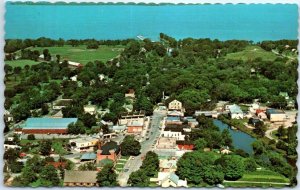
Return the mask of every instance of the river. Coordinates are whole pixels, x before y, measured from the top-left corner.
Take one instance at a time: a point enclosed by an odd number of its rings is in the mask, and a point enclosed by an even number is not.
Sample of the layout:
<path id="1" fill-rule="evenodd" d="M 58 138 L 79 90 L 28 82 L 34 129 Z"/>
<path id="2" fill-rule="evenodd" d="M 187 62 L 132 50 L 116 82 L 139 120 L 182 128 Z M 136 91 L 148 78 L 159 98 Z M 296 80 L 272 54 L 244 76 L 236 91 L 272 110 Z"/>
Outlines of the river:
<path id="1" fill-rule="evenodd" d="M 142 35 L 153 40 L 158 40 L 160 32 L 165 33 L 178 39 L 191 37 L 196 38 L 207 38 L 223 40 L 237 39 L 240 40 L 251 40 L 255 42 L 264 40 L 297 39 L 298 19 L 298 9 L 296 4 L 254 4 L 250 5 L 240 4 L 234 5 L 230 4 L 222 5 L 164 5 L 156 6 L 134 5 L 27 5 L 6 3 L 5 26 L 5 39 L 17 38 L 21 39 L 32 38 L 47 37 L 55 39 L 61 38 L 66 39 L 119 39 L 136 38 L 137 35 Z"/>
<path id="2" fill-rule="evenodd" d="M 247 134 L 243 132 L 238 130 L 234 130 L 230 128 L 229 127 L 228 125 L 224 123 L 219 120 L 214 120 L 214 124 L 222 131 L 225 129 L 228 129 L 232 137 L 234 147 L 237 149 L 241 149 L 250 154 L 253 154 L 252 144 L 256 139 Z"/>

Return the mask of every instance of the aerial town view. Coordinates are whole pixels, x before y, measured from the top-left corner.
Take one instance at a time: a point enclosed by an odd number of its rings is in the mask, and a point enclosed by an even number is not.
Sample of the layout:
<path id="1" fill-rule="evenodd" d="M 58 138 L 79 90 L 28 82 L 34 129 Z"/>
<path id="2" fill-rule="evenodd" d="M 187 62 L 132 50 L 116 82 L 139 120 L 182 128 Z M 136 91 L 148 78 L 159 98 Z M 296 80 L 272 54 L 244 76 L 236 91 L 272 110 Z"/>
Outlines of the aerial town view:
<path id="1" fill-rule="evenodd" d="M 215 187 L 222 188 L 235 187 L 281 188 L 297 186 L 297 114 L 298 42 L 297 38 L 298 18 L 297 5 L 276 4 L 238 5 L 191 5 L 114 3 L 58 3 L 6 2 L 4 59 L 3 63 L 5 72 L 4 133 L 4 185 L 12 187 L 68 187 L 72 186 L 89 187 Z"/>

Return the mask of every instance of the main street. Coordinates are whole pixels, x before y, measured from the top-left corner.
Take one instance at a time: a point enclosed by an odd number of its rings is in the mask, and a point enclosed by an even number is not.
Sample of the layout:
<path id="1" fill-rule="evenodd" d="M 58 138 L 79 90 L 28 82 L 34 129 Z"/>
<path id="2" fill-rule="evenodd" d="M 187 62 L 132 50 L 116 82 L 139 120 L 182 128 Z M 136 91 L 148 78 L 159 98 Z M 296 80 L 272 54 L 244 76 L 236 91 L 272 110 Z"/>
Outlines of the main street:
<path id="1" fill-rule="evenodd" d="M 156 111 L 156 109 L 153 113 L 153 115 L 149 131 L 148 140 L 144 140 L 141 144 L 141 154 L 133 159 L 129 159 L 126 164 L 125 163 L 124 169 L 128 169 L 128 171 L 123 171 L 119 174 L 118 179 L 120 186 L 124 186 L 123 187 L 127 185 L 127 182 L 131 173 L 138 170 L 142 164 L 142 156 L 145 156 L 146 153 L 152 149 L 151 147 L 159 136 L 160 134 L 160 125 L 162 120 L 165 115 L 165 112 L 161 111 Z"/>

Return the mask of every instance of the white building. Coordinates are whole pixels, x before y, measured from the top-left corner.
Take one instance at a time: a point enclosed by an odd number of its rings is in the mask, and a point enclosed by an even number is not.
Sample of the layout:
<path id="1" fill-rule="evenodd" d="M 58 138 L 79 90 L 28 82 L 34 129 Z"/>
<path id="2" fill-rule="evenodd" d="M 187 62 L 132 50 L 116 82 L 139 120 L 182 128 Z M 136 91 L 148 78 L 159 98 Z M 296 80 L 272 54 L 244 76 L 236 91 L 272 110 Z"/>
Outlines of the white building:
<path id="1" fill-rule="evenodd" d="M 177 140 L 185 140 L 185 135 L 182 134 L 182 132 L 173 131 L 169 131 L 170 130 L 166 131 L 162 131 L 161 136 L 161 137 L 174 138 Z"/>
<path id="2" fill-rule="evenodd" d="M 242 119 L 244 118 L 244 114 L 240 107 L 235 104 L 233 105 L 229 105 L 228 107 L 231 118 L 232 119 Z"/>
<path id="3" fill-rule="evenodd" d="M 156 178 L 150 178 L 151 183 L 152 182 L 156 182 L 159 186 L 164 187 L 188 187 L 187 185 L 187 181 L 185 180 L 180 180 L 178 176 L 175 173 L 171 172 L 158 172 L 158 177 Z"/>
<path id="4" fill-rule="evenodd" d="M 84 112 L 87 113 L 92 114 L 90 115 L 95 115 L 96 113 L 96 106 L 94 105 L 85 105 L 84 108 Z"/>
<path id="5" fill-rule="evenodd" d="M 177 100 L 174 100 L 170 102 L 168 106 L 168 109 L 171 110 L 180 110 L 181 112 L 182 108 L 182 103 L 181 102 Z"/>
<path id="6" fill-rule="evenodd" d="M 73 150 L 79 151 L 90 148 L 91 147 L 93 147 L 97 145 L 99 141 L 99 139 L 97 138 L 91 137 L 87 137 L 85 138 L 73 139 L 69 140 L 69 144 L 75 149 Z"/>

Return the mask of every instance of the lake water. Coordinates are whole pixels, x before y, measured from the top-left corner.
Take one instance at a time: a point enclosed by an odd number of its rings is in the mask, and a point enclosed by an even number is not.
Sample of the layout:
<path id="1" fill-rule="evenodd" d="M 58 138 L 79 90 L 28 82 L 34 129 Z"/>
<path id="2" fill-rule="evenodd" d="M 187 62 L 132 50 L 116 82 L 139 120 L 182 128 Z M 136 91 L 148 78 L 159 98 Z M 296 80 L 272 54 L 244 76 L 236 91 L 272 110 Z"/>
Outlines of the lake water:
<path id="1" fill-rule="evenodd" d="M 298 19 L 297 5 L 286 5 L 282 4 L 272 5 L 268 4 L 252 5 L 176 5 L 153 6 L 133 5 L 73 5 L 69 6 L 61 5 L 14 5 L 6 3 L 6 11 L 5 38 L 30 38 L 47 37 L 56 39 L 60 38 L 69 39 L 84 39 L 88 38 L 103 39 L 117 39 L 136 38 L 137 35 L 142 35 L 157 41 L 160 31 L 179 39 L 188 37 L 201 38 L 207 38 L 224 40 L 235 39 L 242 39 L 255 41 L 287 39 L 297 39 Z"/>
<path id="2" fill-rule="evenodd" d="M 251 144 L 256 140 L 256 139 L 245 133 L 237 130 L 233 130 L 229 128 L 227 124 L 225 124 L 219 120 L 214 120 L 214 124 L 222 131 L 225 129 L 228 129 L 232 137 L 234 147 L 237 149 L 241 149 L 250 154 L 253 154 L 253 149 Z"/>

